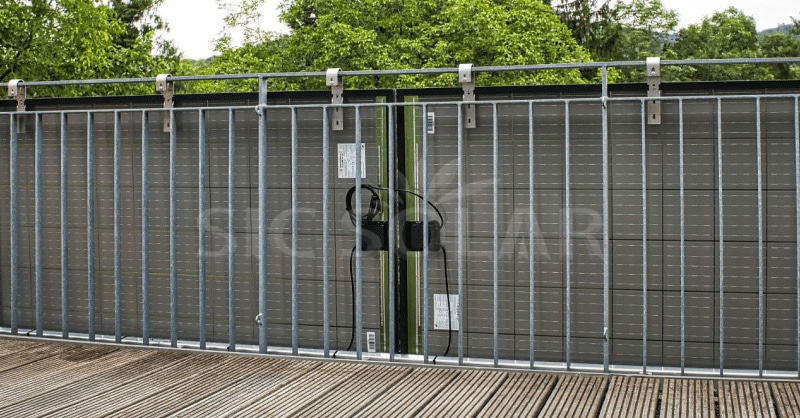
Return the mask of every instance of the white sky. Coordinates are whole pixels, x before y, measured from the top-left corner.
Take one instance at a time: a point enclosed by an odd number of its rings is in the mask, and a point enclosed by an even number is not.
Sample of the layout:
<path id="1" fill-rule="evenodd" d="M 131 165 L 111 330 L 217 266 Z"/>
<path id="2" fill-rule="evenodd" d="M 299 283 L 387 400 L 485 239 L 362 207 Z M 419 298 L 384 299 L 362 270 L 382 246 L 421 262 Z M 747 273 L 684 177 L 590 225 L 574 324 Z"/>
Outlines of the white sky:
<path id="1" fill-rule="evenodd" d="M 213 56 L 213 41 L 219 34 L 223 27 L 224 12 L 219 10 L 215 0 L 165 0 L 159 12 L 171 28 L 165 38 L 172 39 L 186 58 L 197 59 Z M 703 17 L 731 6 L 735 6 L 755 18 L 758 30 L 764 29 L 791 22 L 790 17 L 800 18 L 800 4 L 795 0 L 761 0 L 757 1 L 705 0 L 661 0 L 666 7 L 674 9 L 679 13 L 680 27 L 699 22 Z M 278 6 L 282 0 L 265 0 L 262 9 L 262 29 L 285 33 L 289 29 L 278 20 Z"/>

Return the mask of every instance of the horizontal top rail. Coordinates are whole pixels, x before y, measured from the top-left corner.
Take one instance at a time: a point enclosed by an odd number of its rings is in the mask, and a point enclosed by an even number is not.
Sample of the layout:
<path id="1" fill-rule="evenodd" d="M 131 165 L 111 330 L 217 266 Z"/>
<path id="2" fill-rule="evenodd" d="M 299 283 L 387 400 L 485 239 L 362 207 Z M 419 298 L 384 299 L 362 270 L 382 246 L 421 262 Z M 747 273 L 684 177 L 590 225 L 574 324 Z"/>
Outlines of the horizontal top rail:
<path id="1" fill-rule="evenodd" d="M 656 101 L 661 102 L 715 100 L 719 99 L 730 100 L 778 99 L 800 99 L 800 94 L 755 94 L 751 95 L 734 94 L 730 95 L 707 95 L 648 97 L 641 96 L 604 98 L 598 97 L 532 99 L 517 99 L 489 100 L 478 102 L 449 101 L 379 103 L 354 103 L 332 104 L 328 103 L 310 104 L 254 105 L 221 106 L 203 107 L 198 106 L 174 108 L 148 108 L 142 107 L 118 109 L 74 109 L 66 110 L 10 111 L 0 112 L 0 116 L 16 115 L 22 113 L 32 115 L 79 114 L 111 114 L 134 113 L 161 113 L 195 111 L 252 110 L 269 109 L 273 110 L 282 109 L 320 109 L 343 108 L 382 108 L 447 106 L 490 105 L 547 104 L 578 103 L 627 102 L 643 102 Z"/>
<path id="2" fill-rule="evenodd" d="M 616 67 L 643 67 L 647 64 L 645 60 L 638 61 L 620 61 L 514 65 L 492 66 L 477 66 L 472 68 L 472 73 L 482 73 L 520 71 L 535 71 L 569 69 L 596 69 Z M 169 76 L 167 80 L 171 82 L 182 81 L 215 81 L 241 79 L 297 78 L 306 77 L 326 77 L 326 71 L 316 71 L 314 72 L 282 72 L 208 75 Z M 780 58 L 747 58 L 725 59 L 666 60 L 660 62 L 661 66 L 698 65 L 747 65 L 770 64 L 800 64 L 800 57 L 782 57 Z M 352 76 L 381 76 L 458 74 L 458 66 L 448 68 L 438 68 L 340 71 L 339 75 L 343 77 Z M 38 86 L 96 85 L 109 84 L 151 83 L 156 81 L 156 77 L 67 80 L 33 81 L 18 83 L 22 85 L 31 87 Z M 7 87 L 9 83 L 0 83 L 0 87 Z"/>

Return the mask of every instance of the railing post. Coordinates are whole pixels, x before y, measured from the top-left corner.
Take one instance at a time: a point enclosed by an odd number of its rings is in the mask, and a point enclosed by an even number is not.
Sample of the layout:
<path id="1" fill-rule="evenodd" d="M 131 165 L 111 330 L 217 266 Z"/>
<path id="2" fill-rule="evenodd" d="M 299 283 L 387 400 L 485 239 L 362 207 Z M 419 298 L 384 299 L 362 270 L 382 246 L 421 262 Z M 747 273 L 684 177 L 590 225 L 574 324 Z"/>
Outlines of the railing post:
<path id="1" fill-rule="evenodd" d="M 268 229 L 267 220 L 267 119 L 266 115 L 267 111 L 265 107 L 267 103 L 267 79 L 262 77 L 259 81 L 259 99 L 258 116 L 259 120 L 258 129 L 258 191 L 259 201 L 258 208 L 259 230 L 259 272 L 258 277 L 259 297 L 257 322 L 259 326 L 259 351 L 262 355 L 267 353 L 267 305 L 268 301 L 267 288 L 267 233 Z"/>

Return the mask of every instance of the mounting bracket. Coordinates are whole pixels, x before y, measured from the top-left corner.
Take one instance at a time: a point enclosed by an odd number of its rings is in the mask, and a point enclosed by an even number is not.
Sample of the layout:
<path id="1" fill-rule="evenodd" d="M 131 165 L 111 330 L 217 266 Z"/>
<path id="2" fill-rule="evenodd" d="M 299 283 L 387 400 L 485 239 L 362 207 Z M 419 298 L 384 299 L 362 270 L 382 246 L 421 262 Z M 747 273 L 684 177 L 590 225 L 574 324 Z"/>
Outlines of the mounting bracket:
<path id="1" fill-rule="evenodd" d="M 26 88 L 23 83 L 25 82 L 20 79 L 13 79 L 8 82 L 7 89 L 7 98 L 9 99 L 16 100 L 17 103 L 16 112 L 23 112 L 27 109 L 25 103 L 26 97 Z M 17 133 L 25 133 L 25 126 L 21 119 L 21 115 L 17 115 Z"/>
<path id="2" fill-rule="evenodd" d="M 648 91 L 648 97 L 661 97 L 660 82 L 661 84 L 660 63 L 660 57 L 648 57 L 646 60 L 646 64 Z M 657 100 L 652 100 L 647 102 L 647 125 L 661 125 L 661 101 Z"/>
<path id="3" fill-rule="evenodd" d="M 156 78 L 156 92 L 162 94 L 164 98 L 163 108 L 167 110 L 174 108 L 174 82 L 167 80 L 172 74 L 159 74 Z M 170 132 L 171 128 L 171 120 L 169 111 L 165 111 L 163 114 L 163 132 Z"/>
<path id="4" fill-rule="evenodd" d="M 7 95 L 8 99 L 16 100 L 17 104 L 16 112 L 22 112 L 26 110 L 25 102 L 26 98 L 26 87 L 20 84 L 24 82 L 20 79 L 13 79 L 8 82 L 8 90 Z"/>
<path id="5" fill-rule="evenodd" d="M 463 95 L 462 102 L 475 102 L 475 85 L 472 68 L 473 64 L 460 64 L 458 70 L 458 77 L 459 81 L 462 85 L 463 91 Z M 476 127 L 476 112 L 474 103 L 466 105 L 465 122 L 465 127 L 469 129 Z"/>
<path id="6" fill-rule="evenodd" d="M 332 104 L 343 104 L 343 78 L 339 75 L 340 71 L 340 68 L 329 68 L 326 72 L 326 85 L 331 87 L 332 97 Z M 343 107 L 333 107 L 332 110 L 331 129 L 334 131 L 339 131 L 343 130 Z"/>

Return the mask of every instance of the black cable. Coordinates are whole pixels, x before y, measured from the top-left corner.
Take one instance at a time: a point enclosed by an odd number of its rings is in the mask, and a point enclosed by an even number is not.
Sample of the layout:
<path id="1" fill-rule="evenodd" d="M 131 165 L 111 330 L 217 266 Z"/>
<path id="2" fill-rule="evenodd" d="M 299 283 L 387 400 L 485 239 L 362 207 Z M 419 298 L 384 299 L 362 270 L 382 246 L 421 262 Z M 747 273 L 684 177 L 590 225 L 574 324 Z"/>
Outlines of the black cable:
<path id="1" fill-rule="evenodd" d="M 353 270 L 353 257 L 356 250 L 356 246 L 354 246 L 351 251 L 350 255 L 349 268 L 350 273 L 351 293 L 351 306 L 352 310 L 351 323 L 351 332 L 350 341 L 348 347 L 346 351 L 350 351 L 352 347 L 354 340 L 354 336 L 356 324 L 355 323 L 356 319 L 355 306 L 355 286 Z"/>
<path id="2" fill-rule="evenodd" d="M 431 206 L 436 212 L 439 218 L 441 223 L 441 227 L 444 227 L 445 221 L 442 213 L 437 206 L 433 204 L 430 200 L 427 200 L 422 196 L 417 193 L 410 190 L 402 189 L 395 189 L 396 192 L 401 192 L 411 194 L 417 197 L 424 202 Z M 389 191 L 389 189 L 384 187 L 376 186 L 372 186 L 374 189 L 379 190 Z"/>
<path id="3" fill-rule="evenodd" d="M 445 351 L 443 356 L 446 357 L 449 352 L 451 346 L 452 332 L 452 316 L 450 300 L 449 285 L 448 271 L 447 254 L 445 247 L 441 245 L 441 249 L 443 254 L 444 271 L 445 281 L 445 286 L 447 298 L 448 318 L 448 340 L 447 347 Z"/>

